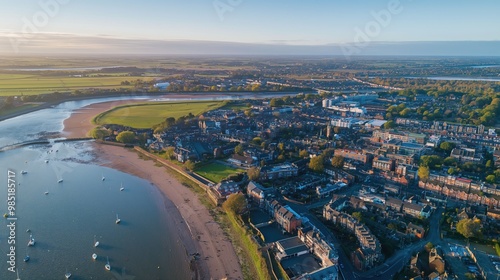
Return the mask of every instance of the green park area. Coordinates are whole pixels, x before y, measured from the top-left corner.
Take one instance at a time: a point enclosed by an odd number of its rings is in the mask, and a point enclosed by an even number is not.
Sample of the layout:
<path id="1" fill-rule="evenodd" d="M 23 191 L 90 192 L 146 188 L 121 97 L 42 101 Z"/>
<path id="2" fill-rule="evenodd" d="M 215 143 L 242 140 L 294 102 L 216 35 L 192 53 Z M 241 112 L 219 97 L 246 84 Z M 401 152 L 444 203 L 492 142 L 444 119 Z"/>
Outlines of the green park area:
<path id="1" fill-rule="evenodd" d="M 231 175 L 234 175 L 238 173 L 245 172 L 245 170 L 233 168 L 229 166 L 223 164 L 217 163 L 209 163 L 211 164 L 204 165 L 200 167 L 195 169 L 195 172 L 201 176 L 215 183 L 219 183 L 220 182 L 224 179 Z"/>
<path id="2" fill-rule="evenodd" d="M 167 118 L 172 117 L 176 119 L 190 114 L 197 116 L 207 111 L 215 109 L 223 105 L 223 102 L 186 102 L 180 103 L 151 102 L 147 103 L 119 106 L 98 115 L 94 119 L 94 123 L 99 125 L 110 124 L 114 124 L 126 126 L 139 129 L 144 128 L 150 128 L 162 122 Z"/>

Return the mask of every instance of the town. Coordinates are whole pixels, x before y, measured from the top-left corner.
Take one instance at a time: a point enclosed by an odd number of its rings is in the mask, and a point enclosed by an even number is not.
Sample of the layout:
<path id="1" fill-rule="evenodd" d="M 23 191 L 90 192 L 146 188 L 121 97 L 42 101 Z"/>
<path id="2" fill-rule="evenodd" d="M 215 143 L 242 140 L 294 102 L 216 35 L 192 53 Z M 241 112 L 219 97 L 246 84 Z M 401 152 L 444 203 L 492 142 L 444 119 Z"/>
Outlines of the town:
<path id="1" fill-rule="evenodd" d="M 500 141 L 499 130 L 488 124 L 465 124 L 418 117 L 420 108 L 434 106 L 428 94 L 412 93 L 411 98 L 380 93 L 344 93 L 322 92 L 319 94 L 302 94 L 262 99 L 226 101 L 222 107 L 201 114 L 167 119 L 153 129 L 134 129 L 117 125 L 104 125 L 102 137 L 108 141 L 120 141 L 120 134 L 133 132 L 137 136 L 141 136 L 144 149 L 183 168 L 191 178 L 206 187 L 206 195 L 217 205 L 222 205 L 226 199 L 237 194 L 246 196 L 245 207 L 238 210 L 253 238 L 268 255 L 273 270 L 292 279 L 495 279 L 500 271 L 500 259 L 494 252 L 500 253 L 498 238 L 500 231 Z M 488 100 L 489 110 L 498 112 L 500 104 L 498 97 Z M 214 170 L 234 171 L 228 176 L 213 176 Z"/>

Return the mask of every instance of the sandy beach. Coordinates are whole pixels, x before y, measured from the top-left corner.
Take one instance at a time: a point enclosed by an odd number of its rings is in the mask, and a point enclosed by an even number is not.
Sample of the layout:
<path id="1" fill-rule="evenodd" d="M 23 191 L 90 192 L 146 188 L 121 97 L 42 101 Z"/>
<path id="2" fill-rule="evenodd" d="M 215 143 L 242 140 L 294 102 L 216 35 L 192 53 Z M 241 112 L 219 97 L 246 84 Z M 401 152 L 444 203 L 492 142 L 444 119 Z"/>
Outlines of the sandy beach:
<path id="1" fill-rule="evenodd" d="M 205 279 L 243 279 L 240 265 L 234 249 L 229 239 L 220 226 L 214 220 L 207 209 L 190 189 L 182 185 L 171 175 L 166 172 L 165 167 L 157 167 L 154 161 L 140 159 L 135 151 L 131 151 L 124 148 L 106 145 L 94 144 L 96 153 L 101 164 L 145 179 L 155 185 L 162 192 L 165 208 L 168 213 L 170 221 L 174 221 L 179 237 L 182 241 L 188 255 L 198 253 L 199 257 L 195 264 L 197 273 L 192 278 Z M 127 103 L 140 102 L 140 101 L 116 101 L 90 105 L 74 112 L 71 117 L 64 121 L 64 137 L 84 137 L 93 126 L 90 122 L 95 115 L 116 106 Z"/>

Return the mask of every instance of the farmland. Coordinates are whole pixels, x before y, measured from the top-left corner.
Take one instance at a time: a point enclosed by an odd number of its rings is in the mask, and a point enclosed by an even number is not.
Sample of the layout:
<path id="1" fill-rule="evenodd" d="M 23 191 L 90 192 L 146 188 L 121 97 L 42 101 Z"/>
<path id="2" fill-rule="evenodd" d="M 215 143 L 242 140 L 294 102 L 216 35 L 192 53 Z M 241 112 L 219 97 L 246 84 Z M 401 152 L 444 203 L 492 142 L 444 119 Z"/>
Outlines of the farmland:
<path id="1" fill-rule="evenodd" d="M 80 75 L 72 75 L 64 74 L 60 72 L 46 74 L 38 73 L 15 74 L 11 73 L 0 73 L 0 96 L 28 95 L 32 95 L 55 92 L 65 92 L 89 88 L 109 89 L 120 88 L 132 88 L 132 85 L 125 86 L 120 84 L 125 81 L 133 81 L 139 79 L 146 81 L 153 79 L 141 76 L 131 76 L 126 73 L 101 75 L 96 74 Z"/>

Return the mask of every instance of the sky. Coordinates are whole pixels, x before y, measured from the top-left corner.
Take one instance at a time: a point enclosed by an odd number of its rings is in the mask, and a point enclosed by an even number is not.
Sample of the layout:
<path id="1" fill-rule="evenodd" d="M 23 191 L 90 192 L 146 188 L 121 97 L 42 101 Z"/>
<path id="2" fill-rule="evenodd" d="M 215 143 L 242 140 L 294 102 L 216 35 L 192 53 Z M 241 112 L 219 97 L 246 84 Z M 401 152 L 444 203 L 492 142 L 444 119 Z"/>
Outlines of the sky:
<path id="1" fill-rule="evenodd" d="M 421 0 L 247 0 L 99 0 L 0 0 L 0 53 L 46 52 L 133 52 L 182 53 L 186 51 L 208 53 L 201 42 L 206 42 L 211 52 L 235 51 L 244 54 L 255 48 L 256 53 L 318 53 L 325 54 L 339 52 L 355 54 L 372 54 L 383 49 L 387 52 L 402 50 L 398 46 L 409 46 L 409 42 L 463 42 L 455 52 L 460 53 L 466 50 L 468 41 L 482 42 L 486 55 L 496 54 L 489 44 L 493 41 L 500 41 L 500 16 L 500 1 L 494 0 L 473 1 L 461 0 L 445 0 L 439 1 Z M 412 51 L 420 44 L 412 44 Z"/>

